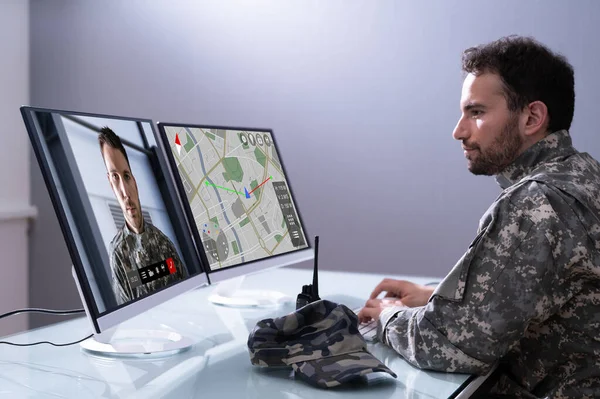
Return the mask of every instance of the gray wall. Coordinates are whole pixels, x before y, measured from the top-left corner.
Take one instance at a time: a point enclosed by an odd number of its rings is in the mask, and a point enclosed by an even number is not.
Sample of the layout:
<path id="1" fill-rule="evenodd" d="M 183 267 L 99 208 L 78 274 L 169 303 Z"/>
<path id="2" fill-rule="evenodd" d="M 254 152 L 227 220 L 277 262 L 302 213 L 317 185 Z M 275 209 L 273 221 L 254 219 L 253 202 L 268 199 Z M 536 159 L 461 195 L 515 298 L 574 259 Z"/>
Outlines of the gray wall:
<path id="1" fill-rule="evenodd" d="M 320 235 L 322 268 L 420 275 L 443 276 L 459 258 L 474 235 L 479 218 L 500 190 L 491 178 L 470 176 L 459 144 L 450 136 L 458 118 L 461 83 L 460 56 L 464 48 L 514 33 L 532 35 L 568 57 L 576 69 L 577 101 L 572 133 L 576 146 L 600 158 L 600 147 L 595 120 L 600 102 L 600 57 L 598 53 L 600 2 L 594 1 L 408 1 L 274 0 L 252 1 L 32 1 L 31 10 L 31 98 L 34 105 L 102 113 L 147 117 L 162 121 L 273 128 L 308 232 Z M 69 261 L 35 165 L 32 192 L 42 214 L 32 241 L 32 270 L 37 270 L 47 258 L 64 270 L 52 277 L 67 299 L 65 276 Z"/>
<path id="2" fill-rule="evenodd" d="M 19 308 L 28 307 L 28 258 L 27 231 L 30 218 L 35 217 L 35 210 L 29 204 L 30 161 L 28 157 L 30 145 L 27 133 L 18 111 L 22 104 L 29 102 L 29 2 L 21 0 L 0 0 L 0 188 L 0 310 L 0 314 Z M 29 328 L 27 315 L 18 315 L 0 321 L 0 337 Z"/>

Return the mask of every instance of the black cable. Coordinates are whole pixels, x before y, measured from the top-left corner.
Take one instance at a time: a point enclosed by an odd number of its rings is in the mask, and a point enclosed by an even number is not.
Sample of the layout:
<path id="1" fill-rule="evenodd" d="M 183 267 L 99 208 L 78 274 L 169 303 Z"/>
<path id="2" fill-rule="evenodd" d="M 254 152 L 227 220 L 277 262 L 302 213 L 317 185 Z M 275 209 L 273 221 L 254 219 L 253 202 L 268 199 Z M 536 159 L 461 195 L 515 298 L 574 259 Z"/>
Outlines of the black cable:
<path id="1" fill-rule="evenodd" d="M 14 315 L 22 313 L 41 313 L 57 315 L 69 315 L 83 313 L 86 311 L 83 309 L 61 310 L 56 310 L 37 308 L 26 308 L 24 309 L 19 309 L 8 312 L 4 314 L 0 315 L 0 319 Z M 21 347 L 38 345 L 43 344 L 48 344 L 53 346 L 60 347 L 67 346 L 79 343 L 93 336 L 93 333 L 83 338 L 76 341 L 65 343 L 59 343 L 59 344 L 48 341 L 42 341 L 30 343 L 26 343 L 22 344 L 5 341 L 0 341 L 0 344 L 3 344 Z"/>
<path id="2" fill-rule="evenodd" d="M 8 312 L 4 314 L 0 315 L 0 319 L 21 313 L 25 313 L 29 312 L 34 313 L 42 313 L 58 315 L 67 315 L 83 313 L 86 311 L 83 309 L 61 310 L 56 310 L 37 308 L 26 308 L 24 309 L 19 309 Z"/>
<path id="3" fill-rule="evenodd" d="M 94 335 L 92 334 L 89 335 L 79 340 L 71 342 L 65 343 L 61 343 L 59 344 L 48 341 L 41 341 L 30 343 L 22 343 L 24 344 L 10 342 L 6 341 L 0 341 L 0 344 L 4 344 L 8 345 L 21 347 L 38 345 L 43 344 L 48 344 L 57 347 L 61 347 L 73 345 L 81 342 L 92 337 Z"/>

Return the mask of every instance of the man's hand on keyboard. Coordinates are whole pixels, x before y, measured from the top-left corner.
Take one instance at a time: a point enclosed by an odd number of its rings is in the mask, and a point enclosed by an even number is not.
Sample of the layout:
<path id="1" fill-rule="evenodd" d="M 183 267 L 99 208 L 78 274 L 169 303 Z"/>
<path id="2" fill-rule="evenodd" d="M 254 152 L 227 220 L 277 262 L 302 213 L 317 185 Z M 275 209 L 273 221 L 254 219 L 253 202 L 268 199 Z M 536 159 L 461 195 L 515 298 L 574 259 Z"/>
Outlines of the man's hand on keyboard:
<path id="1" fill-rule="evenodd" d="M 378 319 L 381 312 L 385 307 L 394 306 L 399 306 L 414 307 L 426 305 L 435 288 L 433 287 L 425 286 L 402 280 L 384 279 L 374 289 L 365 305 L 358 314 L 359 322 L 363 323 Z M 383 292 L 387 293 L 383 299 L 377 299 L 377 296 Z"/>
<path id="2" fill-rule="evenodd" d="M 384 279 L 378 284 L 370 295 L 370 299 L 375 299 L 380 293 L 384 292 L 386 293 L 385 297 L 392 297 L 401 300 L 404 306 L 412 307 L 425 306 L 435 289 L 435 287 L 425 286 L 402 280 Z"/>
<path id="3" fill-rule="evenodd" d="M 394 306 L 405 306 L 400 299 L 391 297 L 387 297 L 382 299 L 369 299 L 364 306 L 357 315 L 360 323 L 366 323 L 372 320 L 376 321 L 384 308 Z"/>

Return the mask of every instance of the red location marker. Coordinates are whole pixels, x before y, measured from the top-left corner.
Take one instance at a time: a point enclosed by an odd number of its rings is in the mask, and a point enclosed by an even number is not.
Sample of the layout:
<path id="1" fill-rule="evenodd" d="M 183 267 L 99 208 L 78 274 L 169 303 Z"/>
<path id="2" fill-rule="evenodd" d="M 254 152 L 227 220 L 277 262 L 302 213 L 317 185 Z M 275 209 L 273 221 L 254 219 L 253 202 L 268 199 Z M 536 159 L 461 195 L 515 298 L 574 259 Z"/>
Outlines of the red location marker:
<path id="1" fill-rule="evenodd" d="M 177 150 L 179 156 L 181 152 L 181 143 L 179 138 L 178 133 L 176 133 L 175 142 L 175 143 Z"/>

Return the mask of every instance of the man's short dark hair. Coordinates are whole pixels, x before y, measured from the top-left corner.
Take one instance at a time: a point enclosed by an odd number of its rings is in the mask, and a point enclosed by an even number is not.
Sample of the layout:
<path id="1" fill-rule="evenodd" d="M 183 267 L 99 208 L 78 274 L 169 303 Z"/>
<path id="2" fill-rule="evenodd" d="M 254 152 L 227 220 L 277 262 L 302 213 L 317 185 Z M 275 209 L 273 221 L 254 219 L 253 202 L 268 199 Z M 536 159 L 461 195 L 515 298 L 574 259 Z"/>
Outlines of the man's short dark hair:
<path id="1" fill-rule="evenodd" d="M 104 145 L 108 145 L 110 147 L 121 151 L 127 161 L 129 168 L 130 166 L 127 154 L 125 149 L 118 135 L 117 135 L 108 127 L 106 126 L 101 128 L 99 133 L 98 140 L 103 158 L 104 160 L 104 155 L 103 151 Z"/>
<path id="2" fill-rule="evenodd" d="M 564 56 L 555 53 L 531 37 L 513 36 L 504 37 L 490 43 L 465 50 L 462 57 L 462 68 L 464 72 L 478 76 L 484 73 L 495 73 L 501 77 L 504 87 L 504 93 L 510 112 L 519 111 L 532 102 L 541 101 L 547 106 L 549 119 L 548 132 L 553 132 L 563 129 L 569 130 L 573 118 L 575 98 L 574 85 L 574 73 L 573 69 Z"/>

